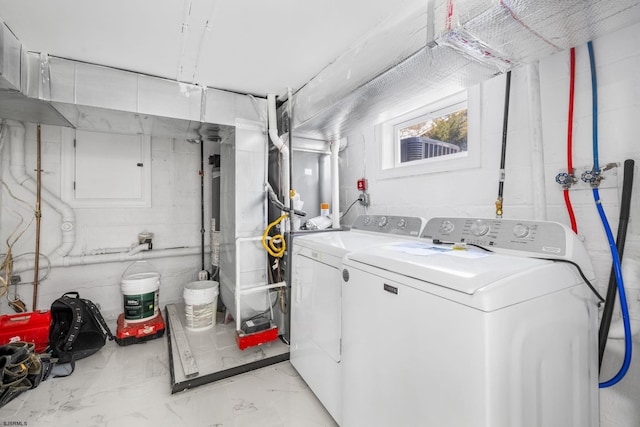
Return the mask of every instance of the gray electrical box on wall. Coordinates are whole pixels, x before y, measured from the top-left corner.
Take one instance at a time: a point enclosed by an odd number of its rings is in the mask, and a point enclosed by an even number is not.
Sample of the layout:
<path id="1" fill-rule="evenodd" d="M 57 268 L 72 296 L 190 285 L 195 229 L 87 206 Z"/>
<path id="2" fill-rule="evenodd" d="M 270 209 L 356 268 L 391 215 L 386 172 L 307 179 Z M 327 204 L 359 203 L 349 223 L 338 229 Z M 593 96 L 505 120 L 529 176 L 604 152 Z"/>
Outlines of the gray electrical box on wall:
<path id="1" fill-rule="evenodd" d="M 151 163 L 150 136 L 95 132 L 77 130 L 74 137 L 64 138 L 63 147 L 63 197 L 73 207 L 114 207 L 118 206 L 137 207 L 151 207 Z"/>

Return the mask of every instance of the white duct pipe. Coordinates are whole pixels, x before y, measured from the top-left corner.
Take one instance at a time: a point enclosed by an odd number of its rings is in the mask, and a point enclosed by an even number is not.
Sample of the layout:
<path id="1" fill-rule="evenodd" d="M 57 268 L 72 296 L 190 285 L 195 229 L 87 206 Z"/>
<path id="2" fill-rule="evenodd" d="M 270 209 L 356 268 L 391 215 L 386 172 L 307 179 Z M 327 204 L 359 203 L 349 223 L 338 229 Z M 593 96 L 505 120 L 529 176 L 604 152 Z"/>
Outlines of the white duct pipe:
<path id="1" fill-rule="evenodd" d="M 546 202 L 545 179 L 542 127 L 542 120 L 540 88 L 539 64 L 536 62 L 527 66 L 527 81 L 529 104 L 530 140 L 530 157 L 532 172 L 533 211 L 535 220 L 546 220 Z"/>
<path id="2" fill-rule="evenodd" d="M 335 141 L 330 143 L 331 153 L 331 171 L 332 193 L 332 228 L 336 229 L 340 228 L 340 220 L 339 197 L 339 155 L 340 141 Z"/>
<path id="3" fill-rule="evenodd" d="M 36 182 L 26 173 L 25 154 L 25 128 L 22 123 L 14 120 L 5 120 L 4 123 L 9 127 L 10 143 L 10 173 L 14 180 L 19 184 L 35 195 L 37 190 Z M 75 214 L 71 207 L 45 189 L 41 189 L 41 199 L 61 215 L 61 225 L 62 239 L 61 243 L 50 256 L 50 258 L 66 256 L 71 250 L 75 242 Z"/>
<path id="4" fill-rule="evenodd" d="M 278 149 L 281 155 L 280 170 L 280 174 L 282 182 L 282 194 L 284 199 L 283 202 L 285 206 L 289 207 L 290 195 L 289 168 L 289 148 L 280 137 L 278 134 L 276 111 L 275 94 L 267 94 L 268 110 L 268 130 L 270 138 L 275 147 Z"/>

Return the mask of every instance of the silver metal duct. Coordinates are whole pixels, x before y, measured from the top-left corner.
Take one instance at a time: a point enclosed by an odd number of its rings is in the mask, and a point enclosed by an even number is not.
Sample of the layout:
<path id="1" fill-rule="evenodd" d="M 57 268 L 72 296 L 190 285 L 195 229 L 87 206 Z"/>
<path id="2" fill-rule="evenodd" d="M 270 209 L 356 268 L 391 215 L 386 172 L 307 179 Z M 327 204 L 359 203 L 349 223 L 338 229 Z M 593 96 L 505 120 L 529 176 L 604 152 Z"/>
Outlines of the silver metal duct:
<path id="1" fill-rule="evenodd" d="M 28 96 L 50 102 L 75 128 L 109 132 L 136 133 L 193 139 L 216 140 L 223 139 L 233 128 L 238 117 L 258 121 L 267 105 L 246 96 L 112 68 L 42 55 L 38 55 L 37 61 L 32 58 L 38 54 L 32 54 L 28 60 L 30 71 L 24 89 Z"/>
<path id="2" fill-rule="evenodd" d="M 261 120 L 266 116 L 266 102 L 253 97 L 150 76 L 132 72 L 50 56 L 36 52 L 20 51 L 20 42 L 5 35 L 13 36 L 3 24 L 0 28 L 0 46 L 7 55 L 0 55 L 5 60 L 0 65 L 0 73 L 9 68 L 8 76 L 0 75 L 0 117 L 26 122 L 62 126 L 94 131 L 149 135 L 201 140 L 217 141 L 227 139 L 238 119 Z M 18 70 L 17 78 L 14 68 Z"/>
<path id="3" fill-rule="evenodd" d="M 393 49 L 377 34 L 355 47 L 321 72 L 293 96 L 293 129 L 296 134 L 320 139 L 335 140 L 349 132 L 355 124 L 364 120 L 380 120 L 391 114 L 390 109 L 400 112 L 416 108 L 416 100 L 424 104 L 456 92 L 520 65 L 533 63 L 549 55 L 587 42 L 640 21 L 640 3 L 636 0 L 609 1 L 605 0 L 572 0 L 568 1 L 546 0 L 436 0 L 428 2 L 412 16 L 397 22 L 397 33 L 402 34 L 409 25 L 425 38 L 413 53 L 389 69 L 375 62 L 360 64 L 359 69 L 379 69 L 377 76 L 362 82 L 371 72 L 354 75 L 351 65 L 361 59 L 368 60 L 372 58 L 362 54 L 362 49 L 383 51 L 392 63 L 407 51 Z M 385 29 L 384 34 L 394 33 L 393 29 Z"/>
<path id="4" fill-rule="evenodd" d="M 70 125 L 57 111 L 47 104 L 27 97 L 21 93 L 21 85 L 24 73 L 21 65 L 22 47 L 20 42 L 4 23 L 0 20 L 0 118 L 64 126 Z"/>
<path id="5" fill-rule="evenodd" d="M 8 28 L 4 23 L 0 21 L 0 90 L 20 90 L 20 60 L 21 46 L 19 41 Z"/>

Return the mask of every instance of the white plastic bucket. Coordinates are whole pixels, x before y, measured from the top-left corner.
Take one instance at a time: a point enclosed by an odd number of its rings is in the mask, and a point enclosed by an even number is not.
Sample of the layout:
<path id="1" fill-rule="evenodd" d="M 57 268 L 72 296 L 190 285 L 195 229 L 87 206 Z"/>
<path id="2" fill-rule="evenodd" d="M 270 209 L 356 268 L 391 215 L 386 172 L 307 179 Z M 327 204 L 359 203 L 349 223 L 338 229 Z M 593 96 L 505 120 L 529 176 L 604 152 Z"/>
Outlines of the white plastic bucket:
<path id="1" fill-rule="evenodd" d="M 185 284 L 183 295 L 185 302 L 186 329 L 194 331 L 208 330 L 214 326 L 216 321 L 217 301 L 219 293 L 219 283 L 216 281 L 196 281 Z"/>
<path id="2" fill-rule="evenodd" d="M 127 322 L 141 322 L 154 317 L 159 313 L 159 307 L 158 302 L 159 296 L 160 274 L 155 272 L 145 272 L 143 273 L 136 273 L 125 276 L 121 281 L 121 290 L 123 295 L 124 309 L 124 317 Z"/>

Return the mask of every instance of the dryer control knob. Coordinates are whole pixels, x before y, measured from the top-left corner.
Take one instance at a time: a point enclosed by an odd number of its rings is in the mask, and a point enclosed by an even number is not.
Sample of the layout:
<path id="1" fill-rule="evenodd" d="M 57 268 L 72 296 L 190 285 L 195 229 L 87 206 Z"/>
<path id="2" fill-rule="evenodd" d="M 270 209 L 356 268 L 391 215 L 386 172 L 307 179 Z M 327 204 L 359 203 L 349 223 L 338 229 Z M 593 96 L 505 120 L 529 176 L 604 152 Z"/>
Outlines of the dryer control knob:
<path id="1" fill-rule="evenodd" d="M 514 227 L 513 231 L 514 235 L 518 238 L 526 238 L 530 233 L 530 227 L 526 225 L 522 224 L 516 224 Z"/>
<path id="2" fill-rule="evenodd" d="M 441 224 L 441 228 L 442 232 L 447 233 L 449 233 L 453 231 L 455 227 L 452 221 L 448 220 L 444 220 Z"/>
<path id="3" fill-rule="evenodd" d="M 486 223 L 482 221 L 475 221 L 471 226 L 470 230 L 472 234 L 479 237 L 485 235 L 489 232 L 490 228 L 489 224 Z"/>

